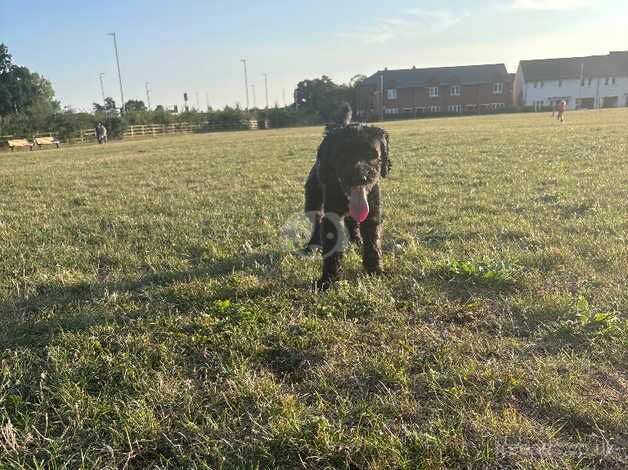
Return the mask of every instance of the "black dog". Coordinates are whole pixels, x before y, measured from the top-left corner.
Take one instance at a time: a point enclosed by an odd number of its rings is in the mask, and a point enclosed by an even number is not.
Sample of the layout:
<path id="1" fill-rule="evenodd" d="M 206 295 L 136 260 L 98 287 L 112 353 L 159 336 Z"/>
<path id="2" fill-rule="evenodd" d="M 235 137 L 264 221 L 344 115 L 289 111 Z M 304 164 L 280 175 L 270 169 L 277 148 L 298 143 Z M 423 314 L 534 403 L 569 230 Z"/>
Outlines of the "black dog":
<path id="1" fill-rule="evenodd" d="M 389 158 L 389 136 L 382 128 L 360 124 L 349 124 L 345 119 L 327 126 L 323 140 L 319 147 L 316 162 L 310 172 L 305 185 L 305 211 L 313 224 L 313 235 L 306 248 L 311 249 L 322 245 L 323 259 L 323 271 L 317 286 L 327 288 L 335 281 L 342 278 L 342 249 L 339 242 L 340 238 L 338 221 L 343 218 L 349 233 L 350 241 L 363 244 L 363 265 L 368 273 L 383 274 L 383 266 L 381 246 L 382 226 L 379 180 L 387 175 L 391 166 Z"/>

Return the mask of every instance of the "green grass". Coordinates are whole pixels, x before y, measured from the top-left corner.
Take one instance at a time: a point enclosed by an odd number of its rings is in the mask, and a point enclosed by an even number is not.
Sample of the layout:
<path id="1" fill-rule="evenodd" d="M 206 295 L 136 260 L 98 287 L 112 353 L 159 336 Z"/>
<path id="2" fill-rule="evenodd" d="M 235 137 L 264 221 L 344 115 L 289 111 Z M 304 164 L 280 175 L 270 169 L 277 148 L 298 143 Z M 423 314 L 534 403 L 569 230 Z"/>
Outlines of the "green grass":
<path id="1" fill-rule="evenodd" d="M 201 135 L 0 155 L 0 468 L 198 467 L 215 468 L 449 468 L 456 467 L 625 468 L 627 461 L 627 286 L 628 110 L 571 113 L 563 126 L 545 114 L 442 119 L 384 124 L 392 138 L 393 170 L 384 187 L 386 278 L 371 278 L 361 273 L 359 252 L 351 248 L 346 257 L 347 280 L 325 294 L 314 291 L 321 260 L 291 253 L 278 234 L 285 221 L 302 210 L 302 186 L 321 136 L 320 128 Z"/>

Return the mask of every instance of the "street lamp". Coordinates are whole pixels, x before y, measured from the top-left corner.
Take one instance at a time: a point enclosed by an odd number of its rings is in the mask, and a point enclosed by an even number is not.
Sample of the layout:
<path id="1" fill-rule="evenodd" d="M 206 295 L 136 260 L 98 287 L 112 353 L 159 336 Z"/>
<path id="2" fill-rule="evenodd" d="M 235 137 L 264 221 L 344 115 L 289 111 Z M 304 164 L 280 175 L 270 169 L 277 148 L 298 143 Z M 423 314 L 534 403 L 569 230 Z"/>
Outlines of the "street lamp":
<path id="1" fill-rule="evenodd" d="M 119 80 L 121 100 L 121 111 L 125 113 L 125 106 L 123 88 L 121 74 L 119 61 L 119 57 L 117 45 L 116 34 L 115 32 L 111 33 L 106 33 L 113 37 L 113 41 L 115 53 L 117 68 Z"/>
<path id="2" fill-rule="evenodd" d="M 105 96 L 103 80 L 104 73 L 99 73 L 99 77 L 101 93 L 103 103 L 103 107 L 105 104 Z"/>
<path id="3" fill-rule="evenodd" d="M 265 72 L 263 75 L 264 76 L 265 86 L 265 91 L 266 105 L 266 109 L 268 109 L 269 105 L 268 86 L 268 76 Z"/>
<path id="4" fill-rule="evenodd" d="M 241 59 L 242 64 L 243 62 L 244 74 L 245 89 L 246 97 L 246 110 L 250 109 L 249 108 L 249 100 L 248 81 L 246 59 Z"/>

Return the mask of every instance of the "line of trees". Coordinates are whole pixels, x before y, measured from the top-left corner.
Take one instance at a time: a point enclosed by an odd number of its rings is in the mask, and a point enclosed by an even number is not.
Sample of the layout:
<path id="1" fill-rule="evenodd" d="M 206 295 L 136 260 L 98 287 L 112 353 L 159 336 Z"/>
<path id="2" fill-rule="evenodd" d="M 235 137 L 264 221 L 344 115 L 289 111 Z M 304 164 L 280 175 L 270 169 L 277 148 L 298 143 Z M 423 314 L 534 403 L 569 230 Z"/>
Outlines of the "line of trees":
<path id="1" fill-rule="evenodd" d="M 121 137 L 128 125 L 156 123 L 167 124 L 181 122 L 217 124 L 227 128 L 243 128 L 242 123 L 254 120 L 274 128 L 303 125 L 315 125 L 328 121 L 340 102 L 346 101 L 355 105 L 356 88 L 365 76 L 355 76 L 349 84 L 336 84 L 328 76 L 299 82 L 294 91 L 294 105 L 264 109 L 243 110 L 238 107 L 200 112 L 195 110 L 178 113 L 172 112 L 159 105 L 150 111 L 142 100 L 131 99 L 125 103 L 125 113 L 121 114 L 115 100 L 110 97 L 105 98 L 104 103 L 93 103 L 93 112 L 78 112 L 69 108 L 62 109 L 59 102 L 55 99 L 52 84 L 41 75 L 14 63 L 6 45 L 0 43 L 0 136 L 29 137 L 39 133 L 50 132 L 65 140 L 78 137 L 82 129 L 91 129 L 100 121 L 106 126 L 110 137 Z"/>

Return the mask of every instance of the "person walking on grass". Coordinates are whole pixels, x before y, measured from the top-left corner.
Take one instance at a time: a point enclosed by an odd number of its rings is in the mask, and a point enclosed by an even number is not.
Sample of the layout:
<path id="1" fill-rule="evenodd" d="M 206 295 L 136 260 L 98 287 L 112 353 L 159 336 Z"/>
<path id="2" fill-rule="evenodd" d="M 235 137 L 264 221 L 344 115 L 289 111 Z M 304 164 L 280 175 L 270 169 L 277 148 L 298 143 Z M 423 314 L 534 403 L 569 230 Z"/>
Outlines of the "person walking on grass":
<path id="1" fill-rule="evenodd" d="M 565 116 L 567 108 L 567 104 L 565 100 L 563 100 L 559 103 L 558 108 L 558 119 L 562 124 L 565 120 Z"/>
<path id="2" fill-rule="evenodd" d="M 107 142 L 107 131 L 105 126 L 100 122 L 99 121 L 96 127 L 96 137 L 99 144 L 106 144 Z"/>
<path id="3" fill-rule="evenodd" d="M 107 144 L 107 130 L 105 126 L 101 124 L 101 132 L 100 130 L 101 138 L 101 143 L 103 144 Z"/>

